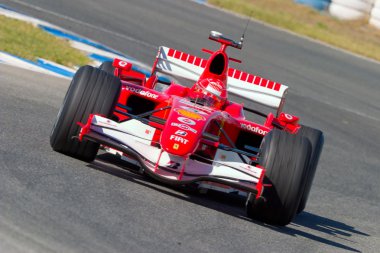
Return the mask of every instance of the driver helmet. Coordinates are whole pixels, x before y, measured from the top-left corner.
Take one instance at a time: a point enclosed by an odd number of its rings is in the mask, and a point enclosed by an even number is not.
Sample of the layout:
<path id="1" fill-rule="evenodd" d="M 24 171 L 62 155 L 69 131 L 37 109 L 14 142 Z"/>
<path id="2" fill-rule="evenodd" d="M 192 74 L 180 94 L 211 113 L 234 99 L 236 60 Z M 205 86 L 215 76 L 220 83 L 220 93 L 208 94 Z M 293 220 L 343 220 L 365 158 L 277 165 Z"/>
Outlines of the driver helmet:
<path id="1" fill-rule="evenodd" d="M 192 92 L 193 90 L 193 93 L 192 98 L 196 100 L 194 101 L 197 103 L 203 104 L 203 105 L 216 108 L 220 108 L 225 103 L 226 99 L 226 93 L 225 84 L 221 81 L 219 79 L 207 78 L 205 79 L 199 80 L 193 87 Z"/>

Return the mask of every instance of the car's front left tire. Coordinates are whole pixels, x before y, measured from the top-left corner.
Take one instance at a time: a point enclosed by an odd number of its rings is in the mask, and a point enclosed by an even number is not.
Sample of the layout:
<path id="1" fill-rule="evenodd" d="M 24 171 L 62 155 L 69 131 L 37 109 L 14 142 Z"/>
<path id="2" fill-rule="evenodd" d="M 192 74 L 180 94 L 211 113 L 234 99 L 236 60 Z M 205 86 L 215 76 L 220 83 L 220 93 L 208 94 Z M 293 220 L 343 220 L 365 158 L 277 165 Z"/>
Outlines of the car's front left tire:
<path id="1" fill-rule="evenodd" d="M 301 199 L 297 212 L 297 213 L 301 213 L 305 209 L 311 189 L 311 188 L 316 171 L 321 153 L 323 148 L 324 140 L 324 136 L 322 131 L 306 126 L 302 125 L 300 129 L 297 134 L 304 137 L 308 139 L 311 144 L 312 151 L 308 171 L 308 175 L 306 181 L 305 188 L 303 193 Z"/>
<path id="2" fill-rule="evenodd" d="M 259 165 L 265 168 L 264 184 L 266 185 L 260 198 L 256 198 L 255 194 L 249 194 L 246 204 L 246 208 L 248 217 L 273 225 L 284 226 L 290 223 L 295 216 L 304 190 L 308 171 L 308 167 L 311 153 L 311 145 L 307 138 L 276 129 L 274 129 L 264 137 L 259 154 Z"/>
<path id="3" fill-rule="evenodd" d="M 114 73 L 115 67 L 113 67 L 113 63 L 110 61 L 106 61 L 102 63 L 99 67 L 99 69 L 104 71 L 112 75 L 114 75 Z"/>

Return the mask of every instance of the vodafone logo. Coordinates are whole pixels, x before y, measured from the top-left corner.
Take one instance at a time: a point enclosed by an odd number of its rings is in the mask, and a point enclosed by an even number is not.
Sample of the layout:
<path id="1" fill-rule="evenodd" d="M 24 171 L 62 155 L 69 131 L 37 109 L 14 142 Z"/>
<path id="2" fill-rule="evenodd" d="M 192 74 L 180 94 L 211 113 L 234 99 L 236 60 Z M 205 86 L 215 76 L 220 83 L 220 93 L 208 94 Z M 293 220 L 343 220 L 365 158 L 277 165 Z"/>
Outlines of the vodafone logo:
<path id="1" fill-rule="evenodd" d="M 123 61 L 119 61 L 118 64 L 120 67 L 125 67 L 129 64 L 127 62 Z"/>
<path id="2" fill-rule="evenodd" d="M 131 69 L 132 65 L 131 63 L 118 59 L 115 59 L 113 63 L 114 66 L 122 69 L 128 71 Z"/>
<path id="3" fill-rule="evenodd" d="M 261 135 L 265 135 L 269 132 L 262 129 L 257 126 L 254 126 L 247 124 L 242 123 L 241 126 L 242 129 L 247 130 L 251 132 L 257 133 Z"/>
<path id="4" fill-rule="evenodd" d="M 157 99 L 158 97 L 159 96 L 148 91 L 146 91 L 142 89 L 132 87 L 128 86 L 125 88 L 130 91 L 141 95 L 149 98 Z"/>

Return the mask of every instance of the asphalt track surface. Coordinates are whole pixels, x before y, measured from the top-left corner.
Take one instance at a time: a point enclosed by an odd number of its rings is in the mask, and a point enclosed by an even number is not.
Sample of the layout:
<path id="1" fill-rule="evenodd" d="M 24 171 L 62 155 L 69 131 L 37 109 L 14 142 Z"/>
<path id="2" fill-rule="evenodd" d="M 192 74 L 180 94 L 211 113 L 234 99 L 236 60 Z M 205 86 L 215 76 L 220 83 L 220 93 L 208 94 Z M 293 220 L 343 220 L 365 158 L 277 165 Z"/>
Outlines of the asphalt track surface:
<path id="1" fill-rule="evenodd" d="M 335 50 L 253 22 L 249 26 L 243 51 L 230 53 L 235 57 L 242 58 L 241 69 L 288 84 L 290 89 L 285 110 L 300 116 L 303 123 L 323 130 L 325 134 L 325 146 L 307 208 L 292 224 L 284 228 L 273 227 L 246 219 L 242 200 L 220 194 L 198 194 L 187 190 L 173 189 L 158 184 L 120 167 L 111 164 L 108 156 L 100 155 L 95 162 L 89 164 L 55 153 L 50 149 L 48 137 L 55 117 L 70 81 L 0 65 L 0 252 L 379 252 L 380 244 L 380 157 L 380 65 Z M 148 64 L 152 62 L 156 52 L 155 46 L 165 45 L 200 55 L 200 48 L 217 48 L 206 39 L 210 30 L 217 30 L 238 38 L 244 27 L 244 19 L 188 1 L 163 0 L 151 1 L 146 0 L 70 1 L 33 0 L 27 1 L 5 0 L 0 2 L 26 13 L 53 23 L 122 51 Z"/>

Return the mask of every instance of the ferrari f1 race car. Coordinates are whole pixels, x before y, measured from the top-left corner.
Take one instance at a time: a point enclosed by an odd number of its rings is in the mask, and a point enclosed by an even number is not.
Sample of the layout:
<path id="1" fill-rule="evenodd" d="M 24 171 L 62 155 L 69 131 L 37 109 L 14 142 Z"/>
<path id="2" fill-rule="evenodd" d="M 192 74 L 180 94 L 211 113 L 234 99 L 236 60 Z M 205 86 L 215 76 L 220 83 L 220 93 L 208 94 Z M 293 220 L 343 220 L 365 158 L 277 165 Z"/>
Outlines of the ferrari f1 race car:
<path id="1" fill-rule="evenodd" d="M 243 37 L 237 42 L 213 30 L 208 38 L 220 44 L 220 48 L 216 51 L 202 49 L 211 56 L 206 60 L 168 47 L 159 47 L 150 76 L 135 70 L 130 62 L 116 59 L 111 62 L 105 62 L 98 68 L 87 66 L 81 67 L 73 78 L 58 114 L 50 136 L 50 142 L 53 150 L 89 162 L 95 159 L 99 147 L 127 159 L 132 159 L 139 164 L 141 172 L 167 184 L 184 186 L 189 185 L 231 193 L 236 193 L 247 196 L 246 209 L 248 217 L 270 224 L 282 226 L 289 224 L 296 214 L 304 210 L 313 180 L 323 144 L 323 132 L 299 124 L 299 117 L 282 112 L 288 86 L 229 67 L 229 61 L 241 62 L 229 57 L 226 52 L 228 47 L 241 49 L 243 45 Z M 228 100 L 228 94 L 232 94 L 272 109 L 268 114 Z M 265 119 L 259 124 L 246 119 L 245 110 Z M 177 78 L 191 81 L 193 86 L 187 87 L 178 83 Z M 173 79 L 163 78 L 164 75 Z"/>

